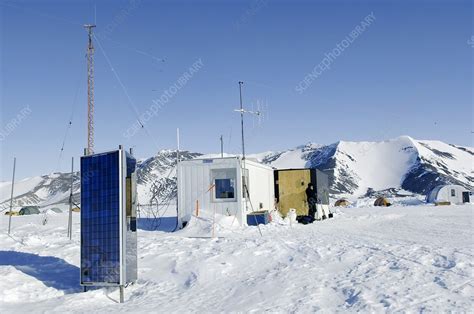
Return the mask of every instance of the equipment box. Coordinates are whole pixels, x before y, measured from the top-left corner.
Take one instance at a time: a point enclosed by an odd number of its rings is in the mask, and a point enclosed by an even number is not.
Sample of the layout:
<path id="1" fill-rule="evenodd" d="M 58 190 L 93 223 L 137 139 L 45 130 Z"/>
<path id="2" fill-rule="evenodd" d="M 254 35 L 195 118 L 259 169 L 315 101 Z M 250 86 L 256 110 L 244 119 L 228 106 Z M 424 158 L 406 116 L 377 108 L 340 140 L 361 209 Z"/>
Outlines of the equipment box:
<path id="1" fill-rule="evenodd" d="M 257 211 L 259 212 L 254 212 L 247 214 L 247 224 L 250 226 L 256 226 L 260 224 L 267 224 L 271 221 L 271 217 L 268 211 Z"/>

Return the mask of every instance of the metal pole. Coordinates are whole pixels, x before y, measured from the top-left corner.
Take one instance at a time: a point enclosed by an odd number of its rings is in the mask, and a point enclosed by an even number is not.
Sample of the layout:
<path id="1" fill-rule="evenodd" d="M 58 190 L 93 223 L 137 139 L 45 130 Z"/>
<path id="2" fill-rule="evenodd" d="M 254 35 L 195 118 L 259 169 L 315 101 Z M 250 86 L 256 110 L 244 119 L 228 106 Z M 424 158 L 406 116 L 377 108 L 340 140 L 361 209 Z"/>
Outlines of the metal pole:
<path id="1" fill-rule="evenodd" d="M 221 150 L 221 158 L 223 158 L 223 137 L 221 134 L 220 138 Z"/>
<path id="2" fill-rule="evenodd" d="M 10 205 L 9 220 L 8 230 L 8 234 L 10 234 L 11 228 L 12 209 L 13 205 L 14 184 L 15 178 L 16 160 L 16 157 L 14 157 L 13 170 L 12 184 L 11 193 Z"/>
<path id="3" fill-rule="evenodd" d="M 179 175 L 179 169 L 180 149 L 180 137 L 179 128 L 177 128 L 177 145 L 176 164 L 176 185 L 178 185 Z M 178 198 L 179 200 L 178 194 L 177 194 L 176 203 L 176 216 L 177 214 L 176 221 L 176 228 L 174 229 L 178 229 L 179 217 L 179 209 Z M 177 193 L 178 193 L 179 193 L 179 189 L 177 189 Z"/>
<path id="4" fill-rule="evenodd" d="M 177 163 L 179 162 L 180 146 L 180 135 L 179 128 L 177 128 Z"/>
<path id="5" fill-rule="evenodd" d="M 71 172 L 71 184 L 70 188 L 69 205 L 69 210 L 68 229 L 68 236 L 71 241 L 72 237 L 72 215 L 73 195 L 73 186 L 74 162 L 74 157 L 72 157 Z"/>
<path id="6" fill-rule="evenodd" d="M 244 114 L 242 98 L 242 88 L 243 82 L 241 81 L 239 81 L 239 85 L 240 101 L 241 123 L 241 127 L 242 143 L 242 159 L 245 160 L 245 152 L 244 133 Z"/>
<path id="7" fill-rule="evenodd" d="M 122 285 L 121 284 L 119 288 L 120 292 L 120 303 L 124 303 L 124 286 Z"/>
<path id="8" fill-rule="evenodd" d="M 244 113 L 242 97 L 242 88 L 243 82 L 239 81 L 240 106 L 241 120 L 241 125 L 242 147 L 242 155 L 241 176 L 243 179 L 242 185 L 245 197 L 244 196 L 243 200 L 245 211 L 246 215 L 248 211 L 248 206 L 247 202 L 248 196 L 248 191 L 245 180 L 245 152 L 244 131 Z"/>

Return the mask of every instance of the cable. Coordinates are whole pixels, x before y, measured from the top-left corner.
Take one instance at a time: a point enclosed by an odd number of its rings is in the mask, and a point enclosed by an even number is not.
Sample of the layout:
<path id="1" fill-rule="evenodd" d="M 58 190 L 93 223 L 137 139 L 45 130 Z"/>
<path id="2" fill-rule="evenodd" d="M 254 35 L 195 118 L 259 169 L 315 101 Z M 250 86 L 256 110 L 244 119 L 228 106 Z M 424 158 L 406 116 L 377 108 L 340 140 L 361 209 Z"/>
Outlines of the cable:
<path id="1" fill-rule="evenodd" d="M 99 40 L 95 34 L 93 34 L 93 36 L 97 43 L 109 66 L 115 77 L 117 81 L 121 87 L 128 100 L 129 107 L 130 107 L 135 114 L 136 116 L 136 120 L 145 131 L 150 138 L 154 144 L 157 149 L 159 147 L 157 143 L 156 143 L 154 139 L 148 131 L 148 130 L 145 126 L 140 119 L 140 115 L 136 106 L 130 96 L 125 86 L 120 78 L 118 74 L 115 70 L 113 66 L 104 49 Z"/>
<path id="2" fill-rule="evenodd" d="M 124 44 L 111 39 L 107 36 L 101 36 L 102 39 L 105 39 L 120 46 L 122 46 L 122 48 L 135 52 L 138 54 L 148 57 L 156 61 L 157 62 L 165 62 L 165 59 L 160 57 L 157 57 L 141 50 L 135 49 L 137 48 L 130 47 Z"/>
<path id="3" fill-rule="evenodd" d="M 157 200 L 156 204 L 158 211 L 158 215 L 152 215 L 154 216 L 153 229 L 156 230 L 161 225 L 162 221 L 162 219 L 167 212 L 169 208 L 171 201 L 174 197 L 172 191 L 165 197 L 164 198 L 162 203 L 161 203 Z M 165 208 L 161 215 L 159 213 L 160 209 L 159 208 L 160 204 L 163 204 L 167 206 Z M 166 177 L 162 177 L 166 180 L 165 181 L 169 179 L 173 171 L 173 168 L 170 168 L 168 175 Z M 150 207 L 152 207 L 152 203 L 151 202 Z M 175 228 L 173 231 L 176 231 L 176 226 Z M 157 223 L 156 227 L 155 223 Z M 178 221 L 178 216 L 177 219 Z"/>
<path id="4" fill-rule="evenodd" d="M 81 76 L 82 78 L 82 72 L 80 72 L 80 76 L 77 82 L 76 88 L 73 100 L 71 107 L 71 114 L 69 120 L 69 122 L 66 128 L 61 147 L 58 159 L 57 170 L 59 173 L 60 169 L 60 165 L 62 158 L 62 156 L 67 138 L 72 125 L 72 122 L 74 117 L 75 111 L 75 107 L 77 100 L 78 92 L 82 81 Z"/>

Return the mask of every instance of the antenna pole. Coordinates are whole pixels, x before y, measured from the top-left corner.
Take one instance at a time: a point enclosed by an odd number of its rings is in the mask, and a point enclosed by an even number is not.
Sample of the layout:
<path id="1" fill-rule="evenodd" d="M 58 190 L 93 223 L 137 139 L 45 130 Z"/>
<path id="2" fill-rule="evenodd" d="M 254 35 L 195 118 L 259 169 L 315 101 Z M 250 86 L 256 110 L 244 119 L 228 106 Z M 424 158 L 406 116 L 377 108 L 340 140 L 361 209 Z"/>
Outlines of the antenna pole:
<path id="1" fill-rule="evenodd" d="M 177 162 L 179 162 L 180 144 L 180 132 L 178 127 L 177 129 Z"/>
<path id="2" fill-rule="evenodd" d="M 87 96 L 88 102 L 88 124 L 87 131 L 88 129 L 87 148 L 87 155 L 93 154 L 94 150 L 94 61 L 93 57 L 94 51 L 93 41 L 92 40 L 93 35 L 92 30 L 97 26 L 92 24 L 87 24 L 83 26 L 88 32 L 87 60 L 87 74 L 88 78 L 87 82 L 88 88 L 88 92 Z"/>
<path id="3" fill-rule="evenodd" d="M 221 158 L 223 158 L 223 137 L 221 134 L 220 138 L 221 150 Z"/>
<path id="4" fill-rule="evenodd" d="M 73 184 L 74 178 L 73 180 L 74 168 L 74 157 L 72 157 L 71 172 L 70 194 L 69 199 L 69 209 L 68 228 L 68 234 L 69 240 L 72 240 L 72 215 L 73 195 Z"/>
<path id="5" fill-rule="evenodd" d="M 179 128 L 177 128 L 177 134 L 176 132 L 177 138 L 177 144 L 176 163 L 176 186 L 178 185 L 179 175 L 179 170 L 180 150 L 180 135 Z M 177 189 L 176 204 L 176 216 L 177 214 L 176 221 L 176 225 L 175 230 L 179 229 L 178 228 L 179 220 L 179 203 L 178 205 L 179 199 L 179 189 Z"/>
<path id="6" fill-rule="evenodd" d="M 242 145 L 242 159 L 245 160 L 245 151 L 244 132 L 244 112 L 242 98 L 242 87 L 243 83 L 242 81 L 238 81 L 239 85 L 240 103 L 241 122 L 241 127 Z"/>
<path id="7" fill-rule="evenodd" d="M 12 184 L 11 191 L 10 207 L 9 216 L 8 233 L 9 234 L 10 234 L 11 228 L 12 210 L 13 204 L 14 184 L 15 179 L 16 161 L 16 157 L 14 157 L 13 170 Z"/>

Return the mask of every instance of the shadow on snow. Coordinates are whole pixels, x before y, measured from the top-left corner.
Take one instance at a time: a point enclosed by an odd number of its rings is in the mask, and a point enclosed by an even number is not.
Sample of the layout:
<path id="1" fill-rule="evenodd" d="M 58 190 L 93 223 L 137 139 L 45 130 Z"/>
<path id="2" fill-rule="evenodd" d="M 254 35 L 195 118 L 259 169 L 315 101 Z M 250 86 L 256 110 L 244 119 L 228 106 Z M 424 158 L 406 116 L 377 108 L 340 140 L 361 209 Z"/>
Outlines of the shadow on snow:
<path id="1" fill-rule="evenodd" d="M 137 220 L 138 224 L 137 225 L 138 229 L 149 231 L 156 231 L 171 232 L 175 231 L 177 223 L 177 217 L 163 217 L 159 218 L 138 218 Z"/>
<path id="2" fill-rule="evenodd" d="M 63 291 L 67 294 L 70 293 L 74 293 L 82 291 L 79 282 L 79 277 L 80 271 L 78 267 L 74 266 L 59 258 L 51 256 L 40 256 L 35 254 L 13 251 L 0 251 L 0 266 L 12 266 L 26 274 L 40 280 L 45 285 Z"/>

